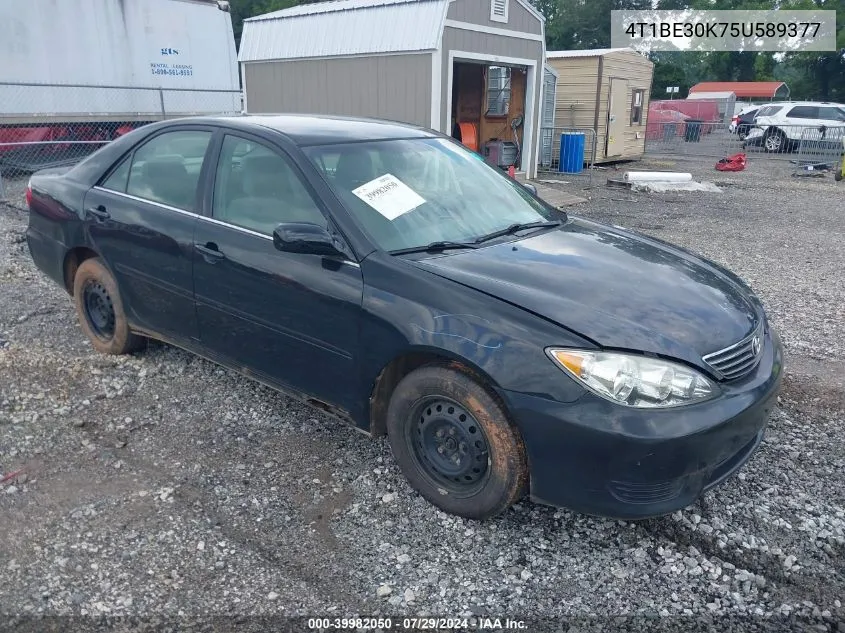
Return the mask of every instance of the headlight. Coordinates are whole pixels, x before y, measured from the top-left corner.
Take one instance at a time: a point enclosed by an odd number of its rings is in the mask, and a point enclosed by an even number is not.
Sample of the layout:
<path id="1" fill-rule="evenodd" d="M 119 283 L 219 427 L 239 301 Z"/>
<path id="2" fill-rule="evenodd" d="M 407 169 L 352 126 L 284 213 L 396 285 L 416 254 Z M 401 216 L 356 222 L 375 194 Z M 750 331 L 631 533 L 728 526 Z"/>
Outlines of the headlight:
<path id="1" fill-rule="evenodd" d="M 550 348 L 546 352 L 561 367 L 598 395 L 623 405 L 642 408 L 669 407 L 684 405 L 708 399 L 716 395 L 718 389 L 715 384 L 696 371 L 676 363 L 630 354 Z"/>

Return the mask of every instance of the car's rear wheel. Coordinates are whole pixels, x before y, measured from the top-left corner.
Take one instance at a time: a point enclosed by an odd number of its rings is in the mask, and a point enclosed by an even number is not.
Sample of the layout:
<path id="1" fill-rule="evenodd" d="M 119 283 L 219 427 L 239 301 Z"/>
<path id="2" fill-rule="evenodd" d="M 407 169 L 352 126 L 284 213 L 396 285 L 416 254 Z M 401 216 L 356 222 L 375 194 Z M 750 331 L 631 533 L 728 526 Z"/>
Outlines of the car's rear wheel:
<path id="1" fill-rule="evenodd" d="M 778 153 L 786 151 L 786 136 L 781 130 L 774 130 L 766 133 L 764 140 L 764 147 L 767 152 L 772 153 Z"/>
<path id="2" fill-rule="evenodd" d="M 387 430 L 393 454 L 412 487 L 429 501 L 446 512 L 473 519 L 486 519 L 503 512 L 526 493 L 528 481 L 528 465 L 521 436 L 509 419 L 502 405 L 490 391 L 461 371 L 441 366 L 426 366 L 411 373 L 402 380 L 392 394 L 387 413 Z"/>
<path id="3" fill-rule="evenodd" d="M 98 258 L 85 259 L 79 266 L 74 277 L 74 302 L 81 327 L 97 351 L 107 354 L 120 355 L 139 349 L 144 344 L 144 339 L 134 334 L 130 330 L 116 282 L 111 274 Z"/>

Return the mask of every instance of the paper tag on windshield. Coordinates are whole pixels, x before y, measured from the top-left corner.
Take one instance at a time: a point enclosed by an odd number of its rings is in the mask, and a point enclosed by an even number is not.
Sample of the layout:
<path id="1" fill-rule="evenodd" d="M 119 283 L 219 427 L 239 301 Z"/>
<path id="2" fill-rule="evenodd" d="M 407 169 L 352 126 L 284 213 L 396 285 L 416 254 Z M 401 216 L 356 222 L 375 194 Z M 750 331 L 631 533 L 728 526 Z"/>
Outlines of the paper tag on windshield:
<path id="1" fill-rule="evenodd" d="M 423 198 L 397 178 L 391 174 L 385 174 L 355 189 L 351 192 L 372 207 L 389 220 L 393 220 L 427 202 Z"/>

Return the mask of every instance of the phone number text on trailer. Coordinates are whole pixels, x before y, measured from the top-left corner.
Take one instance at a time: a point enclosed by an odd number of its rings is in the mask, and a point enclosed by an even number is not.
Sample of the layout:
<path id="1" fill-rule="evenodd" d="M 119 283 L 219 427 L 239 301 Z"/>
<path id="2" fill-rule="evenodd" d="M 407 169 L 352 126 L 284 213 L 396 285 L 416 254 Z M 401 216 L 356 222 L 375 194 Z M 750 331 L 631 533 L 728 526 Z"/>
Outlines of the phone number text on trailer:
<path id="1" fill-rule="evenodd" d="M 193 65 L 177 64 L 150 63 L 151 75 L 156 75 L 179 76 L 184 77 L 189 76 L 193 76 Z"/>

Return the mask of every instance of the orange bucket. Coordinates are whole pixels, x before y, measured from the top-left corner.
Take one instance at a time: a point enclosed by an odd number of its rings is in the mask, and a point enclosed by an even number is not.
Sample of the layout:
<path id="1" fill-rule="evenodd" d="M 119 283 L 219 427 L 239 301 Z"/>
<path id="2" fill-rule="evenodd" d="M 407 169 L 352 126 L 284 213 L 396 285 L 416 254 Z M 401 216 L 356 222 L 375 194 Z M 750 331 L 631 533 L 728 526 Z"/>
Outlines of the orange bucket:
<path id="1" fill-rule="evenodd" d="M 468 122 L 459 123 L 462 144 L 471 150 L 478 152 L 478 144 L 477 125 L 474 123 Z"/>

